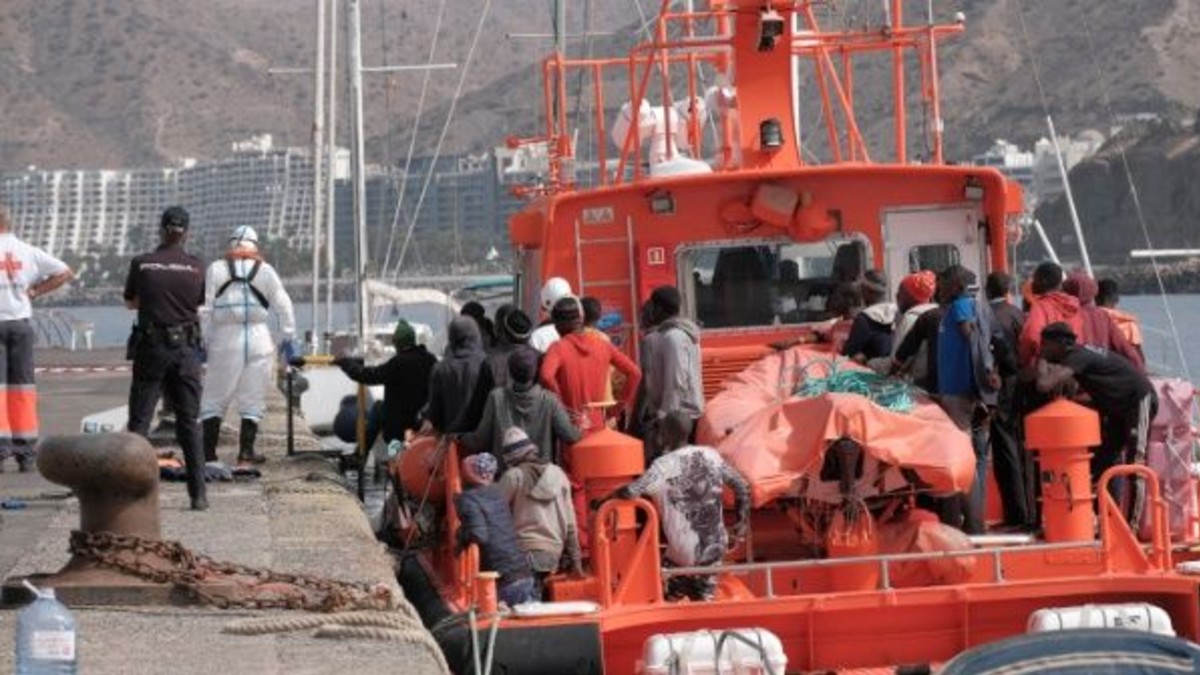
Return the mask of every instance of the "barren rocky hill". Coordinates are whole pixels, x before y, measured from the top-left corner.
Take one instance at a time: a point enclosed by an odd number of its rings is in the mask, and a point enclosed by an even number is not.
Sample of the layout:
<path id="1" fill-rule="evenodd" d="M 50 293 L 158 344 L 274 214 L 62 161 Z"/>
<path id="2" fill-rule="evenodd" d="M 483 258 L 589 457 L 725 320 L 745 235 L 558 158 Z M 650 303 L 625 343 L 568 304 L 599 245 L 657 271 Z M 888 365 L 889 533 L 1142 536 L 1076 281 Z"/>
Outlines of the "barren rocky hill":
<path id="1" fill-rule="evenodd" d="M 315 3 L 311 0 L 4 0 L 0 9 L 0 167 L 149 165 L 186 156 L 222 155 L 231 141 L 252 133 L 272 132 L 281 143 L 304 144 L 310 127 L 310 81 L 302 75 L 267 76 L 267 67 L 305 65 L 311 60 Z M 1037 62 L 1050 108 L 1063 131 L 1107 126 L 1106 93 L 1116 114 L 1149 111 L 1189 117 L 1200 103 L 1200 79 L 1192 75 L 1200 54 L 1200 5 L 1189 0 L 963 0 L 933 3 L 941 20 L 960 8 L 967 16 L 968 34 L 943 51 L 943 87 L 950 153 L 958 158 L 984 147 L 996 135 L 1027 143 L 1043 133 L 1044 115 L 1030 65 Z M 548 32 L 552 0 L 497 0 L 466 83 L 466 92 L 447 140 L 449 151 L 489 148 L 509 133 L 531 129 L 536 119 L 528 104 L 537 90 L 534 65 L 547 44 L 505 38 L 506 32 Z M 429 0 L 363 0 L 367 63 L 423 62 L 427 57 L 439 3 Z M 422 75 L 371 76 L 368 89 L 367 121 L 375 159 L 394 158 L 405 149 Z M 657 0 L 572 1 L 572 32 L 582 28 L 585 7 L 591 6 L 593 28 L 618 33 L 607 44 L 627 43 L 640 21 L 639 8 L 652 12 Z M 483 0 L 449 0 L 435 61 L 463 61 Z M 432 148 L 458 74 L 450 70 L 434 75 L 430 109 L 421 132 L 419 148 Z M 822 10 L 832 24 L 879 26 L 882 20 L 879 0 L 841 0 Z M 880 148 L 891 143 L 882 103 L 860 111 L 861 121 Z M 886 76 L 880 68 L 865 68 L 857 77 L 860 102 L 887 90 Z M 924 13 L 925 2 L 907 2 L 910 20 Z M 1024 10 L 1028 42 L 1017 11 Z"/>

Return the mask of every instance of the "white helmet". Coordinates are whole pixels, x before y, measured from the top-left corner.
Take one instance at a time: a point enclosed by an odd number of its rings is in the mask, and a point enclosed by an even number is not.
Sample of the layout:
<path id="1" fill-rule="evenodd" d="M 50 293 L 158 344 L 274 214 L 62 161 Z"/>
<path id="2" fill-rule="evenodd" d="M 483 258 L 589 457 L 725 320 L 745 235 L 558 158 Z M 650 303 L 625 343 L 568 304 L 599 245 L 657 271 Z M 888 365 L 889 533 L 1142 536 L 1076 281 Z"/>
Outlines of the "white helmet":
<path id="1" fill-rule="evenodd" d="M 541 291 L 541 307 L 544 312 L 549 313 L 555 304 L 559 300 L 572 294 L 572 290 L 569 282 L 560 277 L 553 277 L 546 281 Z"/>
<path id="2" fill-rule="evenodd" d="M 231 246 L 235 246 L 246 243 L 257 245 L 259 240 L 256 230 L 252 227 L 247 225 L 243 225 L 235 228 L 230 237 L 230 242 Z"/>

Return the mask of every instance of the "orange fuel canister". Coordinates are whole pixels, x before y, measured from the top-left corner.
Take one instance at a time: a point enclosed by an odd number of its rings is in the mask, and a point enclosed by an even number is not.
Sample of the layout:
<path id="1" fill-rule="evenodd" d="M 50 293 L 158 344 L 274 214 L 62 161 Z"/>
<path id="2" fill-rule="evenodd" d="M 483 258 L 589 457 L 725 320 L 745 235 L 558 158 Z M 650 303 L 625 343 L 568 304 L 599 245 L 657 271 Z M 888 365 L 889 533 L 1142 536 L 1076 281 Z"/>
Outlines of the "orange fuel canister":
<path id="1" fill-rule="evenodd" d="M 1026 446 L 1039 453 L 1040 477 L 1042 489 L 1042 523 L 1046 542 L 1092 541 L 1095 537 L 1095 519 L 1092 503 L 1093 496 L 1090 467 L 1091 448 L 1100 444 L 1100 426 L 1098 414 L 1094 410 L 1064 399 L 1058 399 L 1025 418 Z"/>

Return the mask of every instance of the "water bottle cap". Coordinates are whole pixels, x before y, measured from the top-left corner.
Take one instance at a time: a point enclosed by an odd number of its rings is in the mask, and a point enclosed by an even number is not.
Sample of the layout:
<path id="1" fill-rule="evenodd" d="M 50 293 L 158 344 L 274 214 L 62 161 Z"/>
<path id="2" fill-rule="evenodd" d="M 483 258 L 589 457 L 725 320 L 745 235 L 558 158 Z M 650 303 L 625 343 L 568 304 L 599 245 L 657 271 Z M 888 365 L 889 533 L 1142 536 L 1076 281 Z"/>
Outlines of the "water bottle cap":
<path id="1" fill-rule="evenodd" d="M 52 587 L 48 587 L 40 589 L 32 584 L 28 579 L 22 581 L 23 585 L 39 599 L 55 599 L 56 597 L 54 589 Z"/>

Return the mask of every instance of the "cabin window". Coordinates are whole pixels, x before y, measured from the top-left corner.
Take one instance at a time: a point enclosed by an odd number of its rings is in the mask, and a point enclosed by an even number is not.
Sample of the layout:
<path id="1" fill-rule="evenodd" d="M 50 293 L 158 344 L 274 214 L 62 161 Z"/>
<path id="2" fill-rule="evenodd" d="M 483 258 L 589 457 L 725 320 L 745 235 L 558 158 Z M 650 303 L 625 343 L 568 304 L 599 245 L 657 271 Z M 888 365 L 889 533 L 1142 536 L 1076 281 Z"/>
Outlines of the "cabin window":
<path id="1" fill-rule="evenodd" d="M 684 249 L 680 254 L 681 288 L 685 290 L 695 320 L 705 329 L 755 327 L 823 321 L 833 317 L 825 305 L 836 287 L 859 277 L 867 267 L 868 251 L 864 241 L 840 237 L 813 243 L 769 242 L 732 242 Z"/>
<path id="2" fill-rule="evenodd" d="M 959 248 L 952 244 L 929 244 L 911 247 L 908 253 L 908 268 L 904 274 L 914 273 L 923 270 L 931 270 L 938 273 L 953 265 L 961 264 Z"/>

